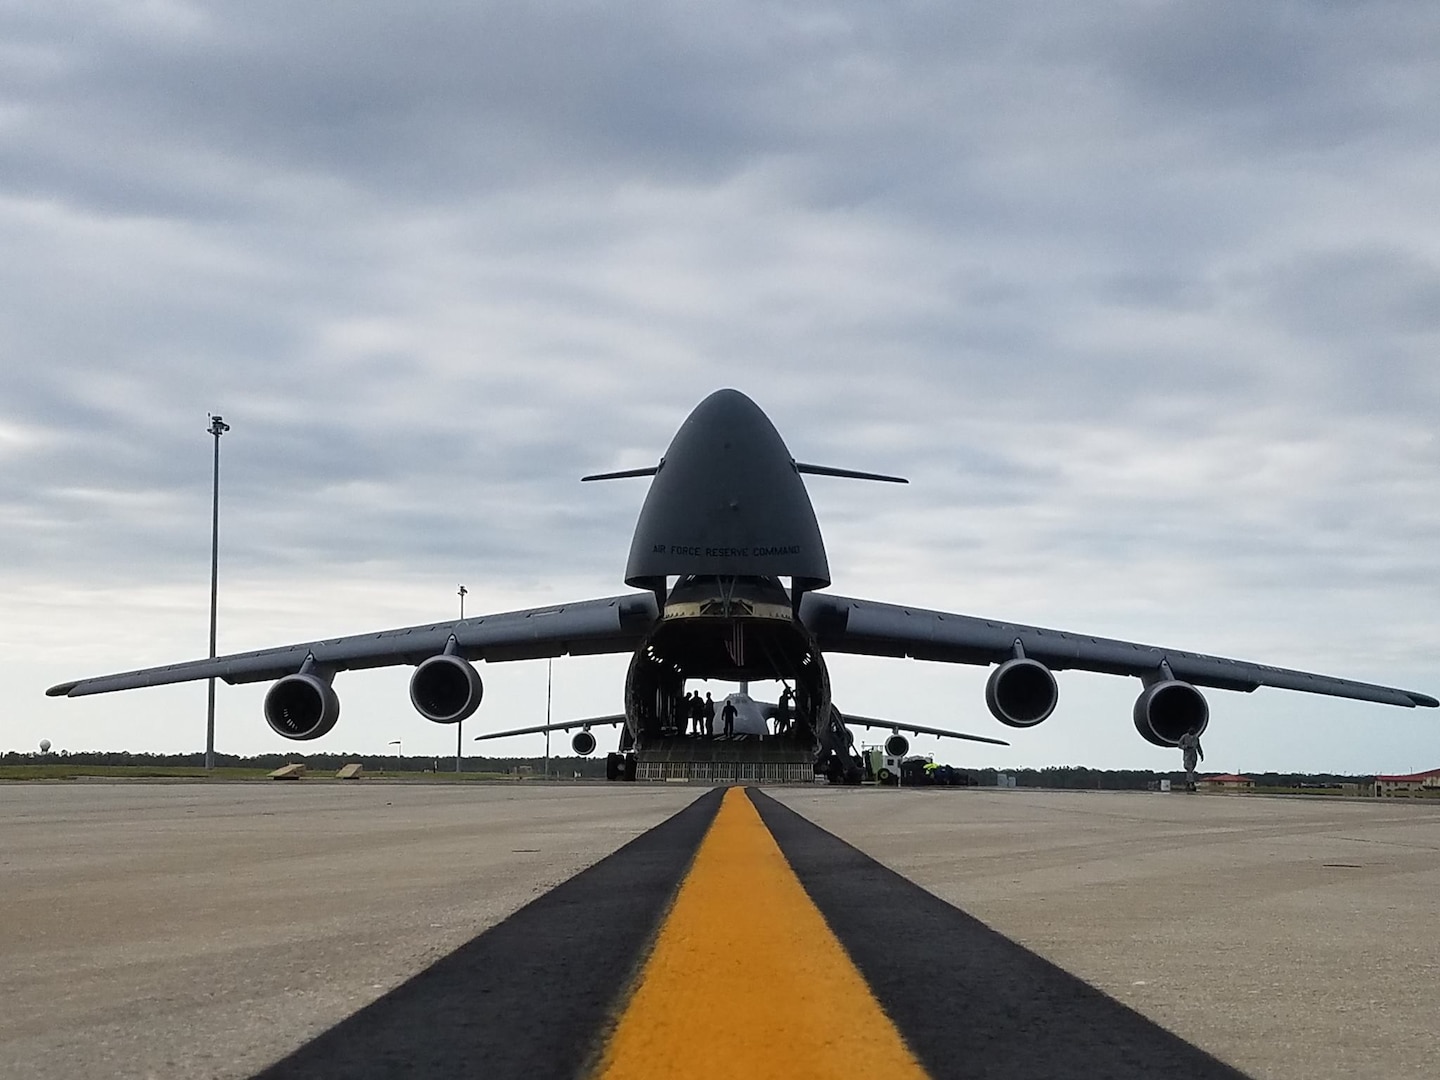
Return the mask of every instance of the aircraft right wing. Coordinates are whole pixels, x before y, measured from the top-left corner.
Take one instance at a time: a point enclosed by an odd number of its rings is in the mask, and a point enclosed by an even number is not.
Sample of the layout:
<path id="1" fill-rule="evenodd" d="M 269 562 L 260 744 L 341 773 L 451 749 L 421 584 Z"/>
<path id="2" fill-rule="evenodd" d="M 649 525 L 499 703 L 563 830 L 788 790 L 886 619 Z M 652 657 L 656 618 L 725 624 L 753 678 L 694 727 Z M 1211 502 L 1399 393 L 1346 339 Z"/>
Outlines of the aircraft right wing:
<path id="1" fill-rule="evenodd" d="M 843 721 L 848 725 L 870 728 L 880 728 L 908 732 L 913 734 L 950 738 L 1010 747 L 1010 743 L 1004 740 L 914 724 L 859 716 L 842 712 Z"/>
<path id="2" fill-rule="evenodd" d="M 487 732 L 474 737 L 474 741 L 478 741 L 541 733 L 552 731 L 568 731 L 578 728 L 587 729 L 593 726 L 622 725 L 627 720 L 623 713 L 612 715 L 545 724 L 494 732 Z"/>
<path id="3" fill-rule="evenodd" d="M 1265 686 L 1409 707 L 1438 707 L 1440 702 L 1429 694 L 1191 652 L 963 615 L 811 592 L 804 595 L 800 613 L 822 650 L 980 665 L 1000 664 L 1016 656 L 1017 641 L 1025 657 L 1057 670 L 1075 669 L 1148 678 L 1167 668 L 1174 678 L 1198 686 L 1246 692 Z"/>

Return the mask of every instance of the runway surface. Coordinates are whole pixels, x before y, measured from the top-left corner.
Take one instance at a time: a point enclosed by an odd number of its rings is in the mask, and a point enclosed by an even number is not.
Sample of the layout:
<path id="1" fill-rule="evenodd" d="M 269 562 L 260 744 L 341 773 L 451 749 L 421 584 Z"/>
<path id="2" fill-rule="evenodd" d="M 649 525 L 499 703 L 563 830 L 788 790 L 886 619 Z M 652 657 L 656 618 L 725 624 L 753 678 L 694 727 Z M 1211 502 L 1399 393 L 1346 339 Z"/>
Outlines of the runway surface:
<path id="1" fill-rule="evenodd" d="M 1431 989 L 1440 966 L 1440 807 L 1416 804 L 1083 793 L 805 789 L 706 791 L 674 786 L 423 786 L 367 782 L 355 785 L 13 785 L 0 787 L 0 955 L 0 1072 L 7 1076 L 986 1076 L 1321 1076 L 1424 1073 L 1440 1066 Z"/>

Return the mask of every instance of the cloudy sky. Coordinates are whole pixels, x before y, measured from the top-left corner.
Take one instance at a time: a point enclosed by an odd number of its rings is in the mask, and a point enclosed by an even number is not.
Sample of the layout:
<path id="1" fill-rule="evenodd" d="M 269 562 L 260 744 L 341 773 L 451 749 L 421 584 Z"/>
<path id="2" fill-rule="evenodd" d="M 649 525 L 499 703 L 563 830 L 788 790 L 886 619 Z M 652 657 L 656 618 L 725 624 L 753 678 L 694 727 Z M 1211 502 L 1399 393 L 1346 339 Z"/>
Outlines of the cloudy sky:
<path id="1" fill-rule="evenodd" d="M 204 684 L 67 701 L 43 698 L 47 684 L 206 653 L 212 459 L 206 412 L 223 413 L 220 649 L 232 651 L 449 617 L 463 582 L 470 614 L 617 593 L 644 480 L 580 486 L 583 472 L 653 464 L 692 406 L 716 387 L 739 387 L 766 409 L 799 459 L 908 475 L 909 488 L 810 478 L 838 592 L 1202 650 L 1437 693 L 1440 631 L 1440 202 L 1440 10 L 1403 2 L 828 3 L 192 3 L 179 0 L 0 0 L 0 747 L 175 751 L 203 747 Z M 1264 691 L 1213 695 L 1206 764 L 1225 769 L 1404 770 L 1440 766 L 1440 715 Z M 919 744 L 966 764 L 1174 768 L 1179 755 L 1143 744 L 1128 721 L 1134 681 L 1067 672 L 1057 715 L 1004 750 Z M 835 657 L 831 666 L 841 709 L 1004 735 L 982 706 L 982 669 Z M 342 723 L 314 748 L 446 754 L 455 737 L 409 710 L 405 669 L 341 676 Z M 475 731 L 544 719 L 545 663 L 490 666 Z M 556 719 L 618 709 L 625 658 L 555 661 Z M 291 750 L 259 717 L 264 686 L 217 689 L 220 750 Z M 538 753 L 536 738 L 496 748 Z"/>

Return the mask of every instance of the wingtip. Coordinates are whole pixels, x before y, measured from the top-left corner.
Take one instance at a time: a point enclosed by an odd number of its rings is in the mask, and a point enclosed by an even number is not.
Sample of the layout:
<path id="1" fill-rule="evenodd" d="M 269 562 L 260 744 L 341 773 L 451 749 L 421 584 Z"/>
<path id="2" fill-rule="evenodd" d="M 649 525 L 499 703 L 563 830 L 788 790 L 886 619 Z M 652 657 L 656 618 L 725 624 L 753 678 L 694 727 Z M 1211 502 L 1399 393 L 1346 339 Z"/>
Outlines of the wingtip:
<path id="1" fill-rule="evenodd" d="M 1440 707 L 1440 700 L 1428 695 L 1412 692 L 1407 694 L 1414 704 L 1419 707 L 1434 708 Z"/>
<path id="2" fill-rule="evenodd" d="M 51 697 L 56 697 L 69 696 L 72 690 L 78 685 L 78 681 L 55 685 L 45 691 L 46 696 Z"/>

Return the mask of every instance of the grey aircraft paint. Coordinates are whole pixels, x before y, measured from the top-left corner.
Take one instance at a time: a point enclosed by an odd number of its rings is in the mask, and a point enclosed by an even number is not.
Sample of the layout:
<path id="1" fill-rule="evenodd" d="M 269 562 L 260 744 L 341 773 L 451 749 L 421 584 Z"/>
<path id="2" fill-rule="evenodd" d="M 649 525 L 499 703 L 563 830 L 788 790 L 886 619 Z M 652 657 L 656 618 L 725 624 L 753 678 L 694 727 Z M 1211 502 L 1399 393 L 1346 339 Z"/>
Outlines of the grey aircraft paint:
<path id="1" fill-rule="evenodd" d="M 1186 731 L 1202 731 L 1211 713 L 1197 686 L 1246 692 L 1274 687 L 1411 707 L 1440 705 L 1433 695 L 1204 654 L 817 592 L 830 584 L 830 571 L 803 474 L 896 481 L 900 478 L 797 462 L 761 408 L 735 389 L 711 394 L 687 417 L 658 466 L 584 478 L 653 477 L 635 530 L 625 576 L 639 593 L 303 643 L 80 680 L 50 687 L 49 696 L 79 696 L 207 678 L 238 682 L 278 680 L 266 698 L 266 720 L 277 733 L 298 740 L 318 738 L 335 726 L 340 702 L 330 682 L 347 669 L 404 664 L 418 665 L 410 690 L 418 711 L 438 723 L 468 717 L 480 703 L 481 683 L 470 662 L 606 653 L 630 653 L 622 713 L 523 729 L 528 732 L 621 724 L 621 750 L 629 751 L 676 729 L 682 695 L 698 680 L 746 681 L 785 680 L 794 690 L 797 727 L 814 745 L 817 768 L 834 778 L 854 779 L 858 768 L 846 719 L 832 702 L 824 652 L 893 656 L 952 663 L 997 665 L 986 688 L 986 703 L 999 722 L 1023 730 L 1050 717 L 1059 696 L 1052 670 L 1077 669 L 1137 677 L 1141 686 L 1132 719 L 1140 736 L 1157 745 L 1174 746 Z M 938 728 L 857 717 L 855 724 L 997 742 Z"/>
<path id="2" fill-rule="evenodd" d="M 635 529 L 625 575 L 627 585 L 663 593 L 667 576 L 790 578 L 797 593 L 830 585 L 829 567 L 815 514 L 799 470 L 778 431 L 754 402 L 738 391 L 727 389 L 712 393 L 690 414 L 673 439 L 655 473 Z"/>

